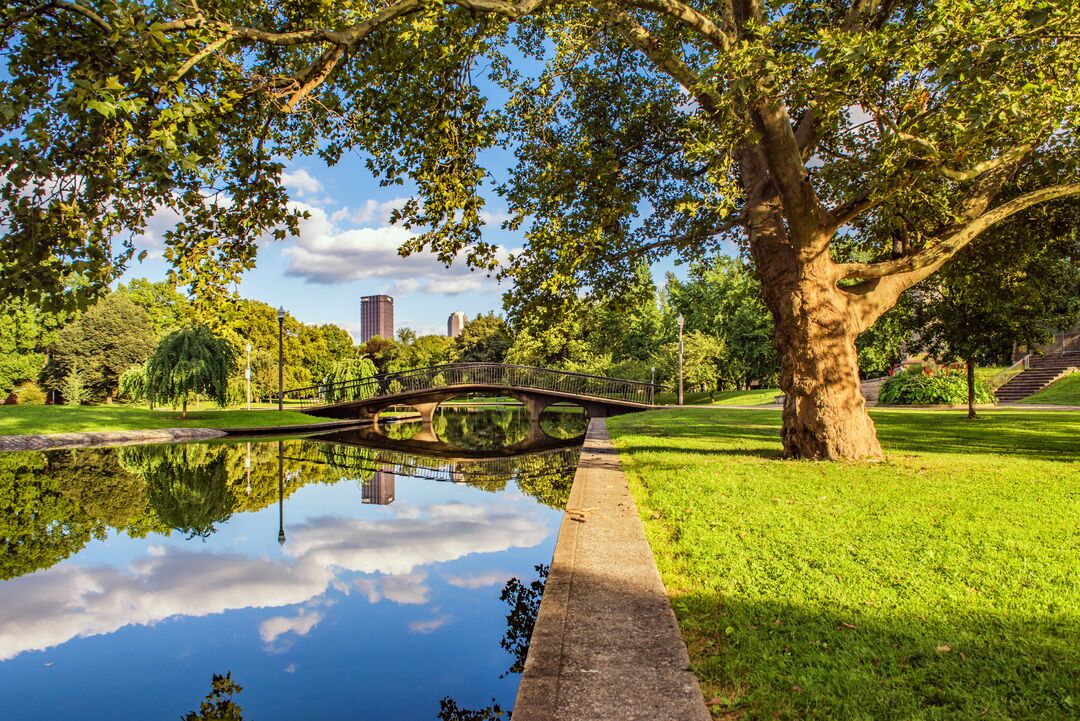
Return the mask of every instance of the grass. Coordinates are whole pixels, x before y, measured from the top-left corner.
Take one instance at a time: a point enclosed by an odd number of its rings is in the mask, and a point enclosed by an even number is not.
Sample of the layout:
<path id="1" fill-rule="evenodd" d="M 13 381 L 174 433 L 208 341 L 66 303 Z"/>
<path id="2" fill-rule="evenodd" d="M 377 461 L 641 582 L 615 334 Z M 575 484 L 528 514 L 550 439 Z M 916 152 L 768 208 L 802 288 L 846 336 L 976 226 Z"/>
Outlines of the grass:
<path id="1" fill-rule="evenodd" d="M 776 396 L 782 392 L 777 389 L 754 389 L 752 390 L 720 391 L 711 393 L 707 392 L 684 392 L 684 404 L 689 405 L 774 405 Z M 656 403 L 662 405 L 675 405 L 677 395 L 673 392 L 657 393 Z"/>
<path id="2" fill-rule="evenodd" d="M 1075 372 L 1057 381 L 1045 389 L 1033 395 L 1017 402 L 1026 404 L 1067 405 L 1080 406 L 1080 372 Z"/>
<path id="3" fill-rule="evenodd" d="M 189 411 L 187 419 L 181 419 L 179 410 L 158 410 L 118 405 L 96 406 L 0 406 L 0 435 L 33 434 L 117 430 L 144 430 L 177 427 L 231 428 L 236 427 L 266 427 L 278 425 L 294 425 L 322 422 L 326 420 L 295 411 L 239 410 Z"/>
<path id="4" fill-rule="evenodd" d="M 881 464 L 813 463 L 780 460 L 779 415 L 766 410 L 679 409 L 620 416 L 609 421 L 659 567 L 689 649 L 694 669 L 717 719 L 1080 719 L 1080 486 L 1078 478 L 1080 412 L 991 411 L 970 422 L 961 413 L 880 409 L 873 413 L 888 458 Z"/>

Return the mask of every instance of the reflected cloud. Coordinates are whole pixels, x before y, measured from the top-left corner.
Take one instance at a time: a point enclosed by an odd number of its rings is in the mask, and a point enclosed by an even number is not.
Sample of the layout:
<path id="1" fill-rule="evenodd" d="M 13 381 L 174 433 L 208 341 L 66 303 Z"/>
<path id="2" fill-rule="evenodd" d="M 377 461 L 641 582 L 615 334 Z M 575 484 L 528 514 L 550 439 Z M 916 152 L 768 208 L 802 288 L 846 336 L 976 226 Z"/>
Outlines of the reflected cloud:
<path id="1" fill-rule="evenodd" d="M 369 602 L 375 603 L 384 598 L 395 603 L 406 605 L 419 605 L 427 603 L 430 589 L 426 583 L 427 573 L 421 572 L 415 572 L 410 574 L 391 576 L 355 579 L 354 584 L 367 598 Z"/>
<path id="2" fill-rule="evenodd" d="M 493 571 L 489 572 L 476 574 L 467 574 L 462 576 L 450 575 L 445 576 L 447 583 L 452 586 L 468 589 L 474 589 L 486 587 L 501 586 L 514 574 L 507 571 Z"/>
<path id="3" fill-rule="evenodd" d="M 77 638 L 111 633 L 128 625 L 151 625 L 171 617 L 200 617 L 243 608 L 277 608 L 312 602 L 330 587 L 349 589 L 340 577 L 342 570 L 380 576 L 377 587 L 354 584 L 372 598 L 372 593 L 397 603 L 423 604 L 429 592 L 422 566 L 455 560 L 470 554 L 496 552 L 539 545 L 551 532 L 531 509 L 489 509 L 454 503 L 424 507 L 416 517 L 383 519 L 379 522 L 326 516 L 290 527 L 289 559 L 253 558 L 237 554 L 196 553 L 160 546 L 129 567 L 83 567 L 69 563 L 7 581 L 0 588 L 0 661 L 29 650 L 43 650 Z M 309 610 L 294 617 L 279 616 L 263 621 L 259 634 L 268 644 L 288 633 L 303 637 L 323 618 L 321 613 Z M 430 633 L 450 619 L 417 622 L 416 633 Z"/>
<path id="4" fill-rule="evenodd" d="M 424 635 L 432 633 L 440 628 L 453 619 L 451 615 L 445 614 L 442 614 L 432 619 L 421 621 L 412 622 L 407 625 L 410 632 Z"/>

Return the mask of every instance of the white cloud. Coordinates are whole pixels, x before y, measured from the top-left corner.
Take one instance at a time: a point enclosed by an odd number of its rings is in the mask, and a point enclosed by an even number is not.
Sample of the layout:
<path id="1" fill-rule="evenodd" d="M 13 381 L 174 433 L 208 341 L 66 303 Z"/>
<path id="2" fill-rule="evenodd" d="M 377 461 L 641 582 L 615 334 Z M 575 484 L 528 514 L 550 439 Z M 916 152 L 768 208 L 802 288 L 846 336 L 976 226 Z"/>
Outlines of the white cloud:
<path id="1" fill-rule="evenodd" d="M 445 578 L 450 585 L 457 587 L 469 589 L 475 589 L 484 587 L 501 586 L 514 574 L 504 571 L 492 571 L 479 574 L 468 574 L 463 576 L 447 575 Z"/>
<path id="2" fill-rule="evenodd" d="M 401 295 L 419 291 L 438 294 L 451 295 L 495 289 L 498 281 L 483 272 L 470 270 L 462 260 L 447 268 L 427 251 L 402 258 L 397 249 L 414 234 L 402 227 L 383 224 L 373 227 L 346 227 L 342 223 L 345 218 L 341 210 L 329 216 L 323 208 L 296 202 L 296 208 L 308 211 L 310 217 L 300 223 L 300 233 L 283 252 L 288 264 L 285 274 L 319 284 L 338 284 L 362 280 L 383 279 L 388 292 Z M 355 224 L 359 218 L 378 220 L 379 209 L 354 213 L 350 219 Z M 500 256 L 504 261 L 509 254 L 502 249 Z"/>
<path id="3" fill-rule="evenodd" d="M 194 553 L 160 546 L 127 567 L 85 567 L 69 562 L 4 582 L 0 588 L 0 661 L 27 651 L 48 649 L 75 638 L 107 634 L 129 625 L 151 625 L 174 616 L 199 617 L 244 608 L 276 608 L 306 604 L 314 607 L 329 586 L 340 588 L 339 576 L 343 570 L 381 576 L 376 586 L 358 588 L 399 603 L 423 604 L 428 593 L 423 566 L 454 560 L 472 554 L 535 546 L 551 533 L 540 517 L 530 509 L 472 507 L 462 504 L 444 504 L 408 510 L 407 517 L 397 516 L 375 522 L 348 518 L 323 517 L 290 527 L 290 542 L 284 549 L 291 559 L 252 558 L 237 554 Z M 321 620 L 322 612 L 307 610 L 294 617 L 276 616 L 264 621 L 258 632 L 269 643 L 287 633 L 303 636 Z"/>
<path id="4" fill-rule="evenodd" d="M 295 169 L 297 170 L 284 171 L 281 176 L 281 181 L 284 186 L 294 194 L 299 197 L 309 197 L 319 194 L 323 188 L 321 182 L 304 169 Z"/>
<path id="5" fill-rule="evenodd" d="M 259 627 L 260 636 L 265 643 L 270 644 L 286 633 L 292 633 L 298 636 L 306 636 L 322 619 L 322 614 L 318 612 L 307 613 L 304 609 L 300 609 L 297 616 L 293 617 L 279 616 L 272 617 L 264 621 Z"/>

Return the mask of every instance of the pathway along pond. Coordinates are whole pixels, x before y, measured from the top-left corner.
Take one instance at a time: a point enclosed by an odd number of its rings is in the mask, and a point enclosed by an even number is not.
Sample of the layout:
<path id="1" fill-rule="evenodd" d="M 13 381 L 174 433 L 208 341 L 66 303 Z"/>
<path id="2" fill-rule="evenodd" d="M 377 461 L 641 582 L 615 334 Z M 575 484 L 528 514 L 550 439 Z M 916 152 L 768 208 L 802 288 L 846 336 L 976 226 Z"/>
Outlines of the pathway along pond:
<path id="1" fill-rule="evenodd" d="M 546 413 L 538 435 L 521 408 L 441 410 L 433 424 L 439 443 L 413 422 L 331 436 L 0 454 L 0 695 L 4 718 L 51 718 L 161 720 L 210 718 L 233 701 L 247 721 L 334 719 L 377 721 L 494 718 L 471 713 L 512 706 L 540 594 L 576 465 L 587 419 L 579 412 Z"/>

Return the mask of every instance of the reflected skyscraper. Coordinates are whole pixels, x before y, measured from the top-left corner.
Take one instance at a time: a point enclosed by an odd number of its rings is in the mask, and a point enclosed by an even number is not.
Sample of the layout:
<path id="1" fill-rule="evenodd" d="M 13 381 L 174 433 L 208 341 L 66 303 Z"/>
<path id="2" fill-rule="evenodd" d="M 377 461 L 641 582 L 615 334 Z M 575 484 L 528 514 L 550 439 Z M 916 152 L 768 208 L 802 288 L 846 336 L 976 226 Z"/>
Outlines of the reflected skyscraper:
<path id="1" fill-rule="evenodd" d="M 394 502 L 396 477 L 392 471 L 381 470 L 375 472 L 373 478 L 362 483 L 362 504 L 388 505 Z"/>

